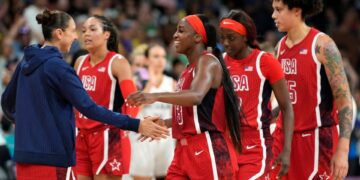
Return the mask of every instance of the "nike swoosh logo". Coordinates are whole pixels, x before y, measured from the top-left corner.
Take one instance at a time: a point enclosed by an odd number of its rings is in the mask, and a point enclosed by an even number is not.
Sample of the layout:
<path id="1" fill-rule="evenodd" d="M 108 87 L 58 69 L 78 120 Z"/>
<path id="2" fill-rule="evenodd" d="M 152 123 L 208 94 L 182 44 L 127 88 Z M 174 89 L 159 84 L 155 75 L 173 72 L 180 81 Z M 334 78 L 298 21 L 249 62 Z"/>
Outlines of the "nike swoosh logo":
<path id="1" fill-rule="evenodd" d="M 223 24 L 232 24 L 234 23 L 228 22 L 223 22 Z"/>
<path id="2" fill-rule="evenodd" d="M 285 49 L 281 51 L 280 54 L 281 55 L 283 55 L 285 53 Z"/>
<path id="3" fill-rule="evenodd" d="M 195 156 L 197 156 L 201 154 L 204 150 L 200 150 L 202 151 L 197 151 L 195 152 Z"/>
<path id="4" fill-rule="evenodd" d="M 254 145 L 250 146 L 246 146 L 246 149 L 249 150 L 254 148 L 258 145 Z"/>
<path id="5" fill-rule="evenodd" d="M 311 133 L 303 133 L 302 136 L 303 137 L 311 136 Z"/>

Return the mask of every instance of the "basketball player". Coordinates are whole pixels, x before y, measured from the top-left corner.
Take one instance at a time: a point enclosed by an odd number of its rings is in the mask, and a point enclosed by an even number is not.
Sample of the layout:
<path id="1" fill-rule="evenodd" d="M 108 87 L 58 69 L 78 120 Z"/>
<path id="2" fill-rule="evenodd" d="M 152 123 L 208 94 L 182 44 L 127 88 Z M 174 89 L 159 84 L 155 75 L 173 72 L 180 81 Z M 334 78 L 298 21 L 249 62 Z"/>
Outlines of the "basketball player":
<path id="1" fill-rule="evenodd" d="M 278 159 L 282 165 L 281 175 L 285 174 L 289 168 L 293 123 L 293 116 L 292 107 L 286 82 L 280 64 L 271 54 L 260 51 L 256 41 L 256 28 L 254 22 L 244 11 L 238 10 L 232 10 L 226 17 L 221 20 L 220 27 L 221 40 L 226 52 L 224 58 L 233 82 L 235 91 L 238 95 L 245 118 L 241 122 L 242 144 L 242 151 L 237 157 L 239 168 L 237 179 L 241 180 L 256 179 L 266 179 L 269 175 L 271 156 L 271 149 L 272 139 L 270 132 L 271 110 L 269 104 L 271 93 L 273 90 L 279 104 L 281 111 L 284 115 L 284 131 L 285 143 L 281 153 Z"/>
<path id="2" fill-rule="evenodd" d="M 348 82 L 345 75 L 344 68 L 340 53 L 333 40 L 327 35 L 314 28 L 309 26 L 305 23 L 305 19 L 322 11 L 323 3 L 321 0 L 272 0 L 273 13 L 272 16 L 279 31 L 287 33 L 279 42 L 277 46 L 277 55 L 285 75 L 287 81 L 294 112 L 294 131 L 290 161 L 291 166 L 288 173 L 283 179 L 342 179 L 346 176 L 348 169 L 349 138 L 351 133 L 352 117 L 353 110 Z M 277 127 L 273 135 L 274 139 L 273 153 L 275 158 L 279 153 L 283 146 L 284 136 L 282 123 L 285 114 L 281 114 L 280 119 L 277 123 Z M 277 175 L 278 166 L 272 173 L 274 178 Z M 339 123 L 340 131 L 336 129 Z"/>
<path id="3" fill-rule="evenodd" d="M 135 85 L 132 79 L 131 69 L 129 63 L 122 55 L 118 54 L 118 35 L 116 27 L 108 19 L 103 16 L 96 15 L 87 19 L 84 23 L 82 29 L 82 37 L 84 48 L 90 53 L 78 58 L 75 64 L 75 68 L 81 80 L 86 91 L 97 104 L 106 107 L 110 110 L 127 114 L 133 117 L 136 117 L 138 109 L 125 106 L 124 99 L 131 93 L 136 91 Z M 79 180 L 94 179 L 116 179 L 129 172 L 130 158 L 131 149 L 130 148 L 130 142 L 125 132 L 114 126 L 109 125 L 89 119 L 79 112 L 76 112 L 76 124 L 79 131 L 76 140 L 77 145 L 76 147 L 77 159 L 76 172 Z"/>
<path id="4" fill-rule="evenodd" d="M 130 95 L 126 102 L 130 105 L 150 104 L 156 101 L 174 104 L 172 120 L 172 128 L 173 136 L 177 141 L 174 157 L 167 174 L 167 179 L 231 179 L 235 178 L 236 156 L 233 146 L 239 150 L 241 149 L 240 134 L 239 106 L 233 86 L 220 52 L 216 45 L 216 28 L 210 24 L 208 19 L 202 15 L 189 15 L 179 21 L 176 32 L 173 37 L 176 50 L 178 53 L 185 54 L 189 60 L 189 64 L 181 76 L 177 84 L 176 92 L 160 93 L 146 93 L 140 92 Z M 231 136 L 232 146 L 225 136 Z"/>

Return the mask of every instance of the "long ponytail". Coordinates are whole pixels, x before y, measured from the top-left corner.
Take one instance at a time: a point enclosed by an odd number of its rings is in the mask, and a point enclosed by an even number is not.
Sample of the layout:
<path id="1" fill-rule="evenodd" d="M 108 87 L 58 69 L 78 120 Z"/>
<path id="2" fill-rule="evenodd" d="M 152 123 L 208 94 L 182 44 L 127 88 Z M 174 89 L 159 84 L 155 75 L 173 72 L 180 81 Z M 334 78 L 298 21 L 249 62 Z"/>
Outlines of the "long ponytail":
<path id="1" fill-rule="evenodd" d="M 240 109 L 239 105 L 238 98 L 234 90 L 233 84 L 230 77 L 230 74 L 227 68 L 223 59 L 222 54 L 220 50 L 217 46 L 217 37 L 216 28 L 210 24 L 208 18 L 202 15 L 198 15 L 202 21 L 204 25 L 206 32 L 208 40 L 205 46 L 207 47 L 211 47 L 213 53 L 218 59 L 222 67 L 223 73 L 222 79 L 222 83 L 224 90 L 224 100 L 227 107 L 225 108 L 226 116 L 226 121 L 229 131 L 232 142 L 237 151 L 241 152 L 241 142 L 240 125 L 240 121 L 242 117 L 240 115 Z"/>

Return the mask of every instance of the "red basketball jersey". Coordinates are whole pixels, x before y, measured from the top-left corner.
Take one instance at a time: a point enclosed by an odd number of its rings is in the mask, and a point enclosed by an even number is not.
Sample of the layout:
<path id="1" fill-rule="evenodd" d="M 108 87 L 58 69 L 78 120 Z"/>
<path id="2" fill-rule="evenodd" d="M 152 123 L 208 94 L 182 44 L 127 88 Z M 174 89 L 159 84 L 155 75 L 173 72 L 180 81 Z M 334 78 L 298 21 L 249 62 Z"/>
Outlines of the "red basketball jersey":
<path id="1" fill-rule="evenodd" d="M 114 52 L 109 52 L 106 56 L 104 60 L 93 66 L 90 63 L 90 56 L 86 55 L 81 61 L 77 70 L 78 75 L 83 84 L 84 89 L 85 89 L 92 99 L 97 104 L 106 108 L 110 110 L 120 112 L 121 107 L 124 102 L 118 83 L 117 79 L 112 75 L 111 66 L 112 62 L 116 57 L 123 58 L 123 56 Z M 77 127 L 81 129 L 89 129 L 97 127 L 103 125 L 102 123 L 93 120 L 89 120 L 83 115 L 80 112 L 76 111 L 76 119 Z"/>
<path id="2" fill-rule="evenodd" d="M 269 104 L 271 94 L 272 90 L 271 85 L 284 77 L 281 67 L 277 60 L 270 54 L 256 49 L 254 49 L 250 55 L 243 59 L 239 60 L 226 55 L 225 56 L 225 62 L 229 71 L 234 87 L 234 89 L 239 98 L 240 106 L 245 117 L 241 120 L 241 127 L 250 127 L 256 129 L 269 128 L 271 117 L 271 110 Z"/>
<path id="3" fill-rule="evenodd" d="M 332 94 L 330 85 L 323 66 L 316 56 L 315 49 L 316 42 L 319 36 L 324 35 L 316 29 L 312 28 L 304 39 L 299 43 L 290 48 L 285 43 L 287 36 L 284 37 L 280 40 L 278 48 L 278 59 L 281 65 L 287 81 L 291 100 L 293 105 L 294 115 L 295 120 L 294 129 L 296 131 L 300 131 L 312 129 L 323 126 L 329 126 L 337 124 L 337 122 L 334 111 L 334 99 Z M 277 122 L 277 126 L 282 127 L 282 117 L 281 120 Z"/>
<path id="4" fill-rule="evenodd" d="M 221 85 L 218 89 L 210 89 L 205 96 L 202 101 L 200 105 L 190 106 L 185 106 L 173 105 L 173 114 L 172 129 L 174 138 L 179 139 L 202 133 L 206 131 L 215 131 L 224 132 L 226 128 L 226 119 L 224 107 L 223 89 Z M 194 64 L 189 64 L 182 74 L 178 81 L 175 91 L 179 91 L 186 90 L 190 89 L 190 87 L 196 72 L 196 63 L 192 63 Z"/>

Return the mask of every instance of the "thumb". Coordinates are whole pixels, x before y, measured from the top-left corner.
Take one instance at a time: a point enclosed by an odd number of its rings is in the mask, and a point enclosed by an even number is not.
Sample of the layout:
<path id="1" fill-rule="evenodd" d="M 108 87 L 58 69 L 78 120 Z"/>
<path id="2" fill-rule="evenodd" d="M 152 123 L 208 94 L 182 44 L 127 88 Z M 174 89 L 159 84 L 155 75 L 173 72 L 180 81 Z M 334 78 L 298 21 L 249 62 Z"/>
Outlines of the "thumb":
<path id="1" fill-rule="evenodd" d="M 157 116 L 150 116 L 152 117 L 148 116 L 150 117 L 146 117 L 146 119 L 154 122 L 155 121 L 159 119 L 161 117 Z"/>
<path id="2" fill-rule="evenodd" d="M 277 166 L 280 160 L 279 161 L 279 157 L 277 158 L 276 159 L 273 163 L 271 167 L 271 169 L 275 169 Z"/>

